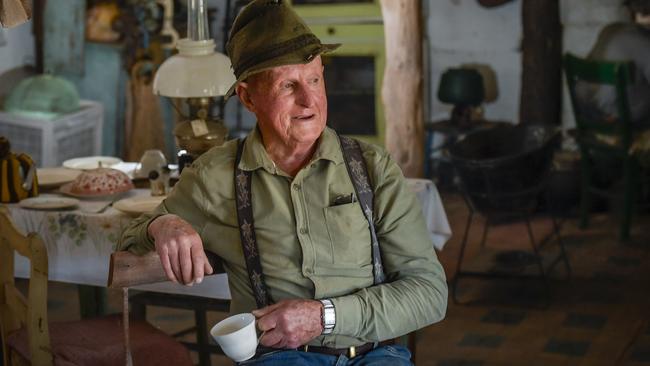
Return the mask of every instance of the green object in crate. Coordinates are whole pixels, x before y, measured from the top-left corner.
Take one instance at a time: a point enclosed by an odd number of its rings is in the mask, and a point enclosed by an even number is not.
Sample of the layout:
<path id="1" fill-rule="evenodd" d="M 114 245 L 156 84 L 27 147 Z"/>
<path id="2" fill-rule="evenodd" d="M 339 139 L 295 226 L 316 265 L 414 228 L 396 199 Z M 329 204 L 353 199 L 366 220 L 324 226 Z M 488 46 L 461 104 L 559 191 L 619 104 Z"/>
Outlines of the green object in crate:
<path id="1" fill-rule="evenodd" d="M 75 86 L 70 82 L 63 78 L 45 74 L 31 77 L 23 80 L 10 92 L 5 102 L 4 107 L 5 111 L 12 114 L 44 119 L 53 119 L 63 114 L 73 112 L 79 109 L 79 94 Z"/>

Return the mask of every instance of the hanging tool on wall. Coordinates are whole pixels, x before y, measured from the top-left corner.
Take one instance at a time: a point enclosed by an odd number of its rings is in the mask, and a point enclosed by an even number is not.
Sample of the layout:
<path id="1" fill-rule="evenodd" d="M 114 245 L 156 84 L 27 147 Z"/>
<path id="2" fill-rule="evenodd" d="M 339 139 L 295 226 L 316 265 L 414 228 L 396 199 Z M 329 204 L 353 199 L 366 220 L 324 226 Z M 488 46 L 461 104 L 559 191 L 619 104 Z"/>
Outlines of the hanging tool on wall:
<path id="1" fill-rule="evenodd" d="M 163 40 L 159 34 L 163 26 L 163 9 L 158 5 L 157 0 L 127 0 L 121 10 L 123 15 L 116 20 L 113 26 L 116 29 L 123 35 L 124 65 L 129 74 L 134 64 L 143 59 L 147 59 L 152 60 L 158 64 L 165 58 L 160 51 L 160 44 Z"/>
<path id="2" fill-rule="evenodd" d="M 159 35 L 163 36 L 162 44 L 162 48 L 167 50 L 174 49 L 179 38 L 178 32 L 174 29 L 173 24 L 174 9 L 173 4 L 173 0 L 157 0 L 157 3 L 163 6 L 163 24 Z"/>

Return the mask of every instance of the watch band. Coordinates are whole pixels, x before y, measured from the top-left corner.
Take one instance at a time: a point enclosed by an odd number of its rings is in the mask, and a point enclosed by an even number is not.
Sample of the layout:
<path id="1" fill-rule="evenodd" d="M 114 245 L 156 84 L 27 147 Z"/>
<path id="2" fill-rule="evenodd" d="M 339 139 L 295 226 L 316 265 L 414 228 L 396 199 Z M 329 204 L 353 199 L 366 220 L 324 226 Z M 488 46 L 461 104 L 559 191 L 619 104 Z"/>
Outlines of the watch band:
<path id="1" fill-rule="evenodd" d="M 321 315 L 321 320 L 323 328 L 322 334 L 324 335 L 331 334 L 336 324 L 336 314 L 334 305 L 330 299 L 323 299 L 319 301 L 323 304 L 323 309 Z"/>

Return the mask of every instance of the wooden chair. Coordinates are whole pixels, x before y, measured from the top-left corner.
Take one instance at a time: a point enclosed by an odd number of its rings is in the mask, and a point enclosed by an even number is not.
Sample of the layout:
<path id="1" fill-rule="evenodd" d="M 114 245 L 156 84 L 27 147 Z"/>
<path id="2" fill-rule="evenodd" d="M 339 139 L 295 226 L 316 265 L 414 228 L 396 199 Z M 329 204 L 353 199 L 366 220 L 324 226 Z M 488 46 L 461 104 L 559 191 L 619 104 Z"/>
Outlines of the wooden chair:
<path id="1" fill-rule="evenodd" d="M 622 168 L 623 194 L 623 211 L 619 232 L 620 240 L 629 239 L 630 224 L 640 175 L 640 168 L 635 157 L 629 153 L 635 132 L 631 122 L 627 88 L 634 80 L 634 65 L 630 62 L 608 62 L 583 59 L 570 54 L 565 54 L 563 64 L 577 126 L 577 140 L 581 153 L 581 217 L 580 224 L 583 228 L 588 226 L 592 195 L 604 196 L 608 197 L 614 195 L 611 191 L 595 185 L 593 180 L 594 162 L 606 158 L 619 162 Z M 615 89 L 617 116 L 602 116 L 593 110 L 594 106 L 589 106 L 579 99 L 577 88 L 580 82 L 588 84 L 608 85 Z"/>
<path id="2" fill-rule="evenodd" d="M 146 320 L 146 310 L 148 306 L 153 306 L 194 311 L 195 325 L 187 329 L 183 329 L 171 336 L 179 338 L 191 333 L 196 333 L 196 342 L 180 341 L 183 345 L 192 351 L 197 352 L 200 366 L 209 366 L 211 363 L 210 359 L 212 354 L 222 355 L 224 354 L 220 347 L 210 341 L 209 330 L 207 320 L 207 311 L 229 313 L 230 300 L 175 294 L 167 294 L 143 291 L 129 297 L 131 318 Z M 108 287 L 115 288 L 126 288 L 146 284 L 168 281 L 157 254 L 153 251 L 140 256 L 124 251 L 111 254 Z M 226 272 L 220 259 L 212 252 L 206 250 L 206 254 L 215 274 Z"/>
<path id="3" fill-rule="evenodd" d="M 121 317 L 116 315 L 79 321 L 48 323 L 47 308 L 48 262 L 46 247 L 37 234 L 31 233 L 26 236 L 20 233 L 11 222 L 6 207 L 0 205 L 0 321 L 4 361 L 4 365 L 34 365 L 41 366 L 60 365 L 127 365 L 124 334 Z M 172 338 L 145 322 L 133 322 L 129 331 L 131 355 L 134 365 L 192 365 L 188 350 Z M 15 287 L 14 275 L 14 251 L 30 259 L 31 268 L 27 298 Z"/>

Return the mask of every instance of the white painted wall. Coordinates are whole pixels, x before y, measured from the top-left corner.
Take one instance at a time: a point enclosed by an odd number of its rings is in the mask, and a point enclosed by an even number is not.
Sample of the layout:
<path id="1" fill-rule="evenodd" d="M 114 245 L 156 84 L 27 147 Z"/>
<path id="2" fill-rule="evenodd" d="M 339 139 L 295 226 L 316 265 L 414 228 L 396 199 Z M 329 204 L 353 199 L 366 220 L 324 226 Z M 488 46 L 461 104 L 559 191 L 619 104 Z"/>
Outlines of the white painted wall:
<path id="1" fill-rule="evenodd" d="M 490 95 L 494 100 L 484 104 L 486 118 L 492 120 L 503 120 L 516 123 L 518 117 L 521 64 L 520 44 L 521 40 L 521 1 L 517 0 L 495 8 L 484 8 L 474 0 L 428 0 L 428 18 L 425 24 L 429 46 L 430 73 L 430 119 L 434 121 L 448 117 L 453 106 L 442 103 L 437 99 L 437 89 L 441 75 L 446 69 L 467 64 L 477 64 L 486 66 L 494 72 L 497 95 Z"/>
<path id="2" fill-rule="evenodd" d="M 521 0 L 516 0 L 496 8 L 485 8 L 480 6 L 476 0 L 428 0 L 427 4 L 429 14 L 425 29 L 428 39 L 430 66 L 430 119 L 435 120 L 443 118 L 449 115 L 452 106 L 439 102 L 436 95 L 440 77 L 447 68 L 476 63 L 489 66 L 494 72 L 498 94 L 494 100 L 484 104 L 486 118 L 492 120 L 503 120 L 518 123 L 518 118 L 521 69 L 521 59 L 520 44 L 522 37 L 521 14 Z M 560 0 L 561 21 L 563 25 L 563 46 L 565 51 L 584 56 L 590 51 L 601 29 L 607 24 L 617 21 L 627 21 L 628 17 L 626 10 L 621 6 L 623 0 Z M 575 125 L 565 84 L 563 83 L 564 93 L 562 117 L 564 126 L 571 127 Z"/>
<path id="3" fill-rule="evenodd" d="M 4 42 L 0 46 L 0 74 L 15 67 L 26 65 L 34 65 L 35 61 L 35 49 L 34 38 L 32 34 L 32 22 L 28 22 L 12 28 L 2 28 Z"/>

